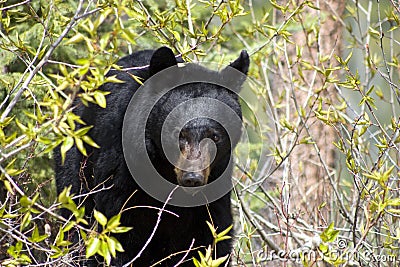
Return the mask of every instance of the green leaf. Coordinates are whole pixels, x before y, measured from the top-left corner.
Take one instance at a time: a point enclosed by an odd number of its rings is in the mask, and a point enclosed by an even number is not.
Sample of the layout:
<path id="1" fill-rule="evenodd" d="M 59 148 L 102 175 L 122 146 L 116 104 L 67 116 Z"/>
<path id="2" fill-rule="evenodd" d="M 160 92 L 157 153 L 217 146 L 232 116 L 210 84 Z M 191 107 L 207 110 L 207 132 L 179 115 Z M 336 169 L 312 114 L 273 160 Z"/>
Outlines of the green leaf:
<path id="1" fill-rule="evenodd" d="M 111 230 L 109 230 L 113 233 L 124 233 L 129 231 L 133 228 L 132 227 L 128 227 L 121 226 L 117 227 L 116 227 Z"/>
<path id="2" fill-rule="evenodd" d="M 20 231 L 22 231 L 30 224 L 32 217 L 31 213 L 28 211 L 23 217 L 22 221 L 20 225 Z"/>
<path id="3" fill-rule="evenodd" d="M 22 196 L 20 200 L 20 202 L 19 200 L 21 206 L 26 208 L 30 206 L 32 203 L 32 201 L 26 196 Z"/>
<path id="4" fill-rule="evenodd" d="M 86 148 L 84 147 L 82 139 L 78 138 L 79 137 L 75 137 L 74 139 L 77 147 L 80 152 L 85 156 L 87 156 Z"/>
<path id="5" fill-rule="evenodd" d="M 199 261 L 195 258 L 193 257 L 192 259 L 195 266 L 196 267 L 201 267 L 201 265 Z"/>
<path id="6" fill-rule="evenodd" d="M 71 202 L 68 200 L 72 199 L 70 197 L 70 191 L 72 187 L 72 185 L 69 186 L 64 188 L 62 192 L 60 193 L 58 197 L 58 201 L 61 203 L 66 203 Z"/>
<path id="7" fill-rule="evenodd" d="M 347 65 L 349 62 L 352 56 L 353 52 L 354 51 L 350 51 L 349 55 L 348 55 L 344 61 L 345 64 Z"/>
<path id="8" fill-rule="evenodd" d="M 67 231 L 66 232 L 72 229 L 76 224 L 76 222 L 74 221 L 70 221 L 63 227 L 63 231 Z"/>
<path id="9" fill-rule="evenodd" d="M 47 235 L 41 235 L 40 236 L 39 231 L 37 226 L 35 226 L 32 232 L 32 234 L 30 238 L 27 239 L 30 240 L 32 242 L 36 243 L 40 242 L 44 240 L 49 236 Z"/>
<path id="10" fill-rule="evenodd" d="M 134 75 L 130 73 L 128 73 L 131 77 L 133 79 L 139 84 L 142 85 L 143 83 L 142 79 L 141 81 L 142 78 Z"/>
<path id="11" fill-rule="evenodd" d="M 20 254 L 19 257 L 19 261 L 22 261 L 23 264 L 29 263 L 33 262 L 32 261 L 28 255 L 24 254 Z"/>
<path id="12" fill-rule="evenodd" d="M 226 256 L 218 258 L 218 259 L 212 261 L 211 266 L 209 267 L 217 267 L 224 263 L 228 257 L 228 255 L 226 255 Z"/>
<path id="13" fill-rule="evenodd" d="M 17 118 L 15 121 L 17 125 L 22 131 L 23 132 L 25 133 L 26 131 L 27 133 L 28 127 L 25 126 L 20 122 L 19 121 Z"/>
<path id="14" fill-rule="evenodd" d="M 80 33 L 77 34 L 68 40 L 64 43 L 66 45 L 78 43 L 84 40 L 86 38 Z"/>
<path id="15" fill-rule="evenodd" d="M 218 234 L 217 235 L 217 239 L 224 237 L 225 239 L 229 239 L 230 237 L 231 236 L 226 236 L 232 228 L 233 227 L 232 225 L 228 227 L 224 230 Z"/>
<path id="16" fill-rule="evenodd" d="M 73 137 L 69 136 L 67 136 L 64 140 L 62 145 L 61 146 L 60 151 L 62 159 L 62 164 L 64 164 L 66 156 L 66 152 L 70 150 L 72 147 L 74 143 L 74 141 Z"/>
<path id="17" fill-rule="evenodd" d="M 112 230 L 110 229 L 114 229 L 120 225 L 120 222 L 121 214 L 118 214 L 114 216 L 108 221 L 107 225 L 107 229 Z"/>
<path id="18" fill-rule="evenodd" d="M 96 91 L 94 93 L 94 97 L 96 102 L 100 107 L 105 108 L 106 108 L 106 99 L 103 93 Z"/>
<path id="19" fill-rule="evenodd" d="M 77 136 L 82 136 L 86 135 L 88 131 L 92 128 L 94 127 L 92 126 L 86 126 L 84 127 L 83 127 L 78 130 L 74 133 Z"/>
<path id="20" fill-rule="evenodd" d="M 110 251 L 109 251 L 107 242 L 103 240 L 100 240 L 100 246 L 99 251 L 98 251 L 101 256 L 105 259 L 107 266 L 109 266 L 111 262 L 111 256 Z"/>
<path id="21" fill-rule="evenodd" d="M 84 136 L 82 136 L 82 140 L 86 143 L 93 147 L 98 148 L 100 148 L 100 146 L 94 142 L 92 138 L 90 136 L 86 135 Z"/>
<path id="22" fill-rule="evenodd" d="M 13 195 L 14 195 L 14 192 L 12 188 L 11 184 L 8 180 L 4 180 L 3 182 L 5 187 L 10 194 Z"/>
<path id="23" fill-rule="evenodd" d="M 97 222 L 98 222 L 104 227 L 107 223 L 107 218 L 100 212 L 96 210 L 94 210 L 94 216 Z"/>
<path id="24" fill-rule="evenodd" d="M 116 257 L 116 245 L 114 240 L 108 237 L 107 236 L 106 241 L 107 241 L 108 249 L 110 253 L 113 256 L 111 257 Z"/>
<path id="25" fill-rule="evenodd" d="M 120 252 L 124 252 L 124 250 L 122 246 L 119 241 L 115 238 L 114 237 L 110 237 L 110 239 L 112 239 L 115 245 L 115 247 L 116 251 Z"/>
<path id="26" fill-rule="evenodd" d="M 322 241 L 325 242 L 332 242 L 336 239 L 340 232 L 339 230 L 335 230 L 334 227 L 334 223 L 332 222 L 321 234 L 320 236 Z"/>
<path id="27" fill-rule="evenodd" d="M 58 258 L 64 255 L 69 250 L 65 250 L 65 253 L 63 250 L 56 246 L 50 245 L 51 248 L 54 253 L 49 257 L 53 259 L 56 258 Z"/>
<path id="28" fill-rule="evenodd" d="M 97 237 L 93 237 L 91 238 L 90 238 L 87 244 L 86 249 L 86 258 L 88 258 L 92 256 L 98 252 L 100 247 L 100 241 Z"/>
<path id="29" fill-rule="evenodd" d="M 214 238 L 216 237 L 216 231 L 214 227 L 210 222 L 206 221 L 207 224 Z"/>
<path id="30" fill-rule="evenodd" d="M 387 200 L 387 203 L 385 203 L 389 206 L 400 206 L 400 198 L 393 198 L 395 199 L 391 199 Z"/>
<path id="31" fill-rule="evenodd" d="M 107 82 L 116 83 L 125 83 L 125 81 L 120 80 L 114 75 L 115 76 L 111 76 L 107 77 L 105 81 Z M 102 94 L 107 94 L 110 92 L 105 92 Z"/>
<path id="32" fill-rule="evenodd" d="M 380 32 L 376 30 L 371 27 L 369 27 L 369 33 L 372 35 L 374 35 L 378 37 L 380 36 Z"/>

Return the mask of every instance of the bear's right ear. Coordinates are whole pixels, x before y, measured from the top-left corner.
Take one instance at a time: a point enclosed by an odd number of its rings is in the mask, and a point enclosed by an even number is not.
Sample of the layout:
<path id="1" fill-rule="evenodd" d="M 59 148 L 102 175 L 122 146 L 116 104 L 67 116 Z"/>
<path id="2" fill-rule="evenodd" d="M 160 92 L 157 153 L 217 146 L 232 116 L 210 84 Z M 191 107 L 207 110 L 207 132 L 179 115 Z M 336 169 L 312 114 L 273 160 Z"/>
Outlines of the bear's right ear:
<path id="1" fill-rule="evenodd" d="M 246 79 L 249 68 L 250 62 L 249 56 L 247 52 L 248 51 L 243 50 L 242 51 L 239 57 L 227 67 L 221 71 L 221 75 L 226 84 L 229 85 L 229 89 L 230 89 L 237 93 L 240 91 L 242 86 Z M 232 72 L 232 68 L 244 74 L 245 75 L 241 75 L 236 72 Z"/>
<path id="2" fill-rule="evenodd" d="M 153 54 L 150 61 L 150 66 L 149 68 L 150 72 L 150 76 L 151 76 L 167 68 L 178 64 L 174 54 L 170 48 L 166 47 L 162 47 L 158 49 L 153 53 Z"/>
<path id="3" fill-rule="evenodd" d="M 249 68 L 250 61 L 249 56 L 246 50 L 242 50 L 239 57 L 233 62 L 232 62 L 229 66 L 234 68 L 246 75 L 247 75 Z"/>

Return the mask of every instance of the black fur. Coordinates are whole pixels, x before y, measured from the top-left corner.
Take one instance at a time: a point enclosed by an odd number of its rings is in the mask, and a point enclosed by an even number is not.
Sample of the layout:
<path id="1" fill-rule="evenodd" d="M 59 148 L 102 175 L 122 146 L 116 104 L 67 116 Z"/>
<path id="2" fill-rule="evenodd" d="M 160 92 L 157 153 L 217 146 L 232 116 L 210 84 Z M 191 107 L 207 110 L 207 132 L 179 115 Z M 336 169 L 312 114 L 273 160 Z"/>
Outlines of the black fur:
<path id="1" fill-rule="evenodd" d="M 107 108 L 104 109 L 96 105 L 91 104 L 87 107 L 81 104 L 77 105 L 76 112 L 87 124 L 95 126 L 88 133 L 101 149 L 88 148 L 88 158 L 82 156 L 75 146 L 67 153 L 65 164 L 61 165 L 61 157 L 58 148 L 55 154 L 55 168 L 58 194 L 67 186 L 72 185 L 72 192 L 76 194 L 87 193 L 102 182 L 109 189 L 93 195 L 84 203 L 87 215 L 91 214 L 94 208 L 109 218 L 117 214 L 128 198 L 135 192 L 125 207 L 145 206 L 162 207 L 162 203 L 147 195 L 133 180 L 124 160 L 121 142 L 122 123 L 128 103 L 140 85 L 127 72 L 112 70 L 106 75 L 115 76 L 126 83 L 107 83 L 98 89 L 110 92 L 107 96 Z M 148 266 L 173 254 L 188 249 L 193 239 L 195 240 L 193 247 L 203 246 L 202 251 L 213 241 L 206 221 L 211 221 L 219 232 L 232 225 L 231 204 L 230 193 L 206 206 L 185 208 L 167 205 L 166 209 L 177 214 L 179 218 L 168 213 L 163 214 L 160 224 L 152 241 L 138 260 L 132 266 Z M 173 90 L 163 97 L 154 108 L 146 125 L 146 140 L 147 150 L 154 166 L 165 179 L 176 183 L 174 168 L 166 159 L 159 145 L 160 128 L 164 119 L 174 106 L 190 98 L 205 96 L 223 101 L 241 117 L 241 112 L 238 98 L 236 94 L 218 86 L 198 83 L 181 86 Z M 134 208 L 122 213 L 121 225 L 134 227 L 131 231 L 116 236 L 126 252 L 117 254 L 117 258 L 113 259 L 112 265 L 121 266 L 135 257 L 149 237 L 156 223 L 158 210 L 146 208 Z M 151 65 L 147 67 L 128 72 L 145 80 L 166 68 L 178 64 L 170 48 L 163 47 L 155 51 L 150 50 L 139 51 L 121 59 L 117 64 L 124 68 L 137 67 Z M 227 139 L 218 146 L 218 156 L 211 166 L 210 181 L 217 178 L 227 167 L 232 174 L 232 166 L 228 163 L 232 156 L 229 142 L 236 144 L 237 140 Z M 203 130 L 221 127 L 213 121 L 204 120 L 196 123 L 198 127 L 192 131 L 193 137 L 199 139 Z M 240 57 L 230 65 L 246 75 L 248 70 L 249 60 L 247 53 L 243 51 Z M 231 253 L 231 241 L 227 240 L 218 244 L 216 257 L 221 257 Z M 159 266 L 173 266 L 182 258 L 184 252 L 162 262 Z M 182 266 L 194 266 L 191 258 L 199 255 L 195 251 L 189 254 Z M 236 87 L 240 89 L 242 81 L 231 81 L 238 83 Z M 64 211 L 62 216 L 69 216 L 68 212 Z M 209 71 L 215 76 L 221 73 Z M 217 129 L 223 134 L 224 129 Z"/>

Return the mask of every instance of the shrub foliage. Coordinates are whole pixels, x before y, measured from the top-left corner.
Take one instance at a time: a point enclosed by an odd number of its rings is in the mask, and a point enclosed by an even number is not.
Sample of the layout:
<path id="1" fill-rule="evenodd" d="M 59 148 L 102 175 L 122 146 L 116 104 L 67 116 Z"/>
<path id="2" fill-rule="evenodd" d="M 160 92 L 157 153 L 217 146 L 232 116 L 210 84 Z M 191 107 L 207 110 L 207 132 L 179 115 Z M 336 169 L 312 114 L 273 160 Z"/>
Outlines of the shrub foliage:
<path id="1" fill-rule="evenodd" d="M 245 123 L 250 132 L 249 157 L 245 163 L 238 161 L 234 179 L 235 245 L 231 261 L 234 266 L 271 266 L 290 261 L 294 265 L 314 266 L 318 264 L 374 266 L 394 266 L 399 259 L 400 217 L 399 163 L 400 158 L 399 21 L 400 10 L 396 1 L 346 1 L 272 0 L 268 1 L 214 0 L 137 1 L 131 0 L 52 1 L 34 0 L 16 1 L 0 1 L 0 151 L 0 266 L 61 266 L 97 254 L 108 264 L 116 252 L 124 250 L 112 234 L 131 230 L 119 224 L 120 216 L 106 218 L 96 211 L 93 215 L 100 227 L 89 225 L 84 217 L 84 208 L 75 203 L 67 188 L 59 197 L 55 193 L 52 159 L 52 150 L 59 145 L 63 154 L 75 144 L 83 155 L 87 146 L 98 146 L 87 134 L 92 128 L 74 114 L 73 102 L 93 103 L 107 109 L 105 93 L 97 89 L 102 83 L 119 81 L 105 75 L 119 58 L 133 51 L 167 45 L 187 61 L 206 61 L 226 65 L 236 53 L 231 52 L 246 49 L 251 56 L 250 85 L 253 100 L 243 104 Z M 196 266 L 218 266 L 223 259 L 211 260 L 211 247 L 199 251 L 199 257 L 193 261 Z M 74 227 L 80 230 L 82 242 L 73 246 L 68 238 L 68 230 Z M 215 229 L 209 224 L 216 242 L 226 237 L 224 229 Z M 73 215 L 68 221 L 57 214 L 61 207 L 72 211 Z M 260 120 L 256 114 L 267 114 L 268 120 Z M 239 145 L 236 153 L 239 157 L 244 145 Z"/>

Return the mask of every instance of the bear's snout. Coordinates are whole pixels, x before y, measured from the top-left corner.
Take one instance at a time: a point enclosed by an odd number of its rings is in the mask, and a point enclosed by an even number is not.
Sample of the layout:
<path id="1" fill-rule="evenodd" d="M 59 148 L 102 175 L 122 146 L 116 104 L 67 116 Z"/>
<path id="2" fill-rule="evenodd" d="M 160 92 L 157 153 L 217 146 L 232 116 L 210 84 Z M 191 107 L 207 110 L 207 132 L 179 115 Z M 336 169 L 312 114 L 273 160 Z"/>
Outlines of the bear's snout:
<path id="1" fill-rule="evenodd" d="M 208 181 L 208 177 L 210 173 L 210 165 L 211 161 L 210 152 L 207 145 L 203 144 L 198 144 L 188 143 L 182 148 L 180 156 L 177 162 L 174 170 L 177 176 L 177 181 L 179 185 L 189 187 L 195 187 L 199 186 L 206 185 Z"/>
<path id="2" fill-rule="evenodd" d="M 191 172 L 189 172 L 182 175 L 181 184 L 182 186 L 191 187 L 195 187 L 205 185 L 205 179 L 203 175 L 199 173 Z"/>

